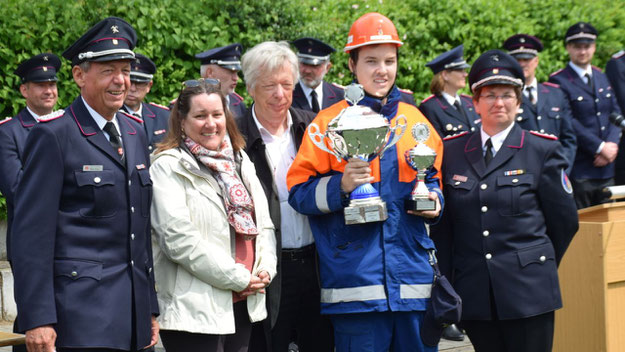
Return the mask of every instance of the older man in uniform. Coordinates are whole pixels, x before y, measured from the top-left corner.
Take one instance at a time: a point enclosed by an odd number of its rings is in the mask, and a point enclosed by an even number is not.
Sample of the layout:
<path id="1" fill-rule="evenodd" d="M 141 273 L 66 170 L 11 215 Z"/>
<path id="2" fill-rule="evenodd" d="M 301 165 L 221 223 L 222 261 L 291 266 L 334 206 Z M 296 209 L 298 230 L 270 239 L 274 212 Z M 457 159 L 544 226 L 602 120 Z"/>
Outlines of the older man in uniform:
<path id="1" fill-rule="evenodd" d="M 569 103 L 559 86 L 551 82 L 538 83 L 535 75 L 539 60 L 538 53 L 543 50 L 543 44 L 538 38 L 525 34 L 515 34 L 507 39 L 502 46 L 514 57 L 523 69 L 525 77 L 525 83 L 521 106 L 518 110 L 517 122 L 523 129 L 556 136 L 563 147 L 566 158 L 569 165 L 566 171 L 570 174 L 575 158 L 577 145 L 575 132 L 572 125 L 572 118 Z"/>
<path id="2" fill-rule="evenodd" d="M 571 107 L 573 119 L 573 127 L 577 136 L 577 153 L 570 176 L 574 191 L 575 198 L 578 208 L 583 208 L 605 202 L 601 191 L 604 187 L 613 185 L 615 171 L 614 162 L 619 150 L 620 130 L 609 121 L 609 114 L 621 112 L 617 104 L 614 93 L 606 76 L 599 68 L 591 66 L 591 61 L 595 52 L 596 46 L 597 31 L 590 23 L 578 22 L 570 27 L 566 32 L 565 39 L 566 48 L 571 60 L 566 67 L 552 74 L 549 81 L 558 84 L 565 94 Z"/>
<path id="3" fill-rule="evenodd" d="M 8 233 L 10 232 L 14 214 L 15 192 L 19 181 L 21 177 L 24 157 L 24 149 L 29 132 L 38 122 L 40 117 L 51 114 L 58 98 L 57 87 L 57 73 L 61 65 L 59 58 L 55 55 L 50 53 L 43 53 L 30 58 L 19 65 L 15 73 L 21 79 L 20 92 L 26 101 L 26 107 L 19 112 L 14 118 L 8 118 L 0 122 L 0 191 L 6 199 L 8 224 L 7 233 L 7 256 L 10 261 L 10 246 Z"/>
<path id="4" fill-rule="evenodd" d="M 297 55 L 299 62 L 299 68 L 300 78 L 293 92 L 293 107 L 318 113 L 319 111 L 328 107 L 343 99 L 344 93 L 344 89 L 324 81 L 324 77 L 328 72 L 332 66 L 330 55 L 337 50 L 318 39 L 306 37 L 295 40 L 292 43 L 297 50 Z"/>
<path id="5" fill-rule="evenodd" d="M 620 108 L 621 112 L 625 111 L 625 50 L 622 50 L 613 55 L 606 65 L 606 74 L 611 84 Z M 618 185 L 625 185 L 625 153 L 619 153 L 615 162 L 615 183 Z M 619 149 L 621 150 L 625 149 L 625 138 L 622 138 L 619 145 Z"/>
<path id="6" fill-rule="evenodd" d="M 149 152 L 152 152 L 154 145 L 163 139 L 168 129 L 169 112 L 169 108 L 158 104 L 144 102 L 146 96 L 150 91 L 153 84 L 153 76 L 156 71 L 156 66 L 152 60 L 145 56 L 137 53 L 131 64 L 130 80 L 131 85 L 121 110 L 142 120 L 146 134 L 148 144 L 147 147 Z"/>
<path id="7" fill-rule="evenodd" d="M 220 80 L 222 92 L 226 98 L 230 110 L 235 118 L 242 116 L 247 109 L 242 97 L 235 92 L 238 79 L 238 73 L 241 69 L 241 64 L 240 59 L 242 51 L 242 46 L 238 43 L 234 43 L 226 46 L 214 48 L 195 55 L 195 57 L 201 61 L 200 73 L 202 78 L 212 78 Z"/>
<path id="8" fill-rule="evenodd" d="M 150 229 L 150 204 L 152 195 L 146 137 L 141 122 L 119 112 L 130 87 L 130 63 L 134 58 L 135 30 L 121 18 L 109 17 L 97 23 L 62 54 L 71 61 L 73 78 L 80 89 L 80 94 L 61 116 L 54 116 L 36 125 L 29 134 L 24 152 L 23 175 L 18 187 L 11 242 L 19 330 L 25 332 L 27 348 L 31 351 L 86 351 L 142 351 L 158 342 L 158 326 L 155 317 L 158 311 L 152 268 Z"/>

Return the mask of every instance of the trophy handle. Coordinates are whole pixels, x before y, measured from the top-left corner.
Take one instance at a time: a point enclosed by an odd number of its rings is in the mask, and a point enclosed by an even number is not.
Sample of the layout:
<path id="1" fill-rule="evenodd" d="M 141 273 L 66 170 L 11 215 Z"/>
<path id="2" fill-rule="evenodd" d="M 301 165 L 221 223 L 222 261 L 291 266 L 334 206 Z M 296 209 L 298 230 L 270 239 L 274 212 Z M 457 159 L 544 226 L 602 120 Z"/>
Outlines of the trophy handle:
<path id="1" fill-rule="evenodd" d="M 331 150 L 325 145 L 324 140 L 326 138 L 325 134 L 321 133 L 319 126 L 315 123 L 310 123 L 308 129 L 308 134 L 311 140 L 315 146 L 322 150 L 335 156 L 340 163 L 341 159 L 339 154 L 332 150 Z"/>
<path id="2" fill-rule="evenodd" d="M 402 114 L 397 117 L 395 127 L 390 128 L 391 133 L 389 137 L 389 140 L 387 144 L 380 153 L 380 158 L 382 158 L 385 151 L 390 148 L 399 141 L 405 132 L 406 128 L 407 121 L 406 117 Z"/>

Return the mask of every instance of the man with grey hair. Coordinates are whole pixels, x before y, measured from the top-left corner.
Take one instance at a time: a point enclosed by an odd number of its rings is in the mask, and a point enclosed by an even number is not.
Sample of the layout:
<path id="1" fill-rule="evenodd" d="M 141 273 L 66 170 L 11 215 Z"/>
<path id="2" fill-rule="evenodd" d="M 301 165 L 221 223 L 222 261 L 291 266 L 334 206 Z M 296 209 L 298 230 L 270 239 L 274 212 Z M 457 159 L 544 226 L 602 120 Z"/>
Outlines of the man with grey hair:
<path id="1" fill-rule="evenodd" d="M 238 73 L 241 69 L 240 59 L 242 51 L 242 45 L 238 43 L 228 45 L 211 49 L 195 55 L 195 57 L 201 61 L 200 73 L 202 78 L 211 78 L 218 79 L 221 84 L 221 89 L 228 103 L 228 107 L 235 117 L 239 117 L 243 115 L 247 109 L 242 97 L 235 92 L 238 79 Z"/>
<path id="2" fill-rule="evenodd" d="M 295 341 L 301 351 L 333 351 L 332 330 L 328 321 L 320 316 L 320 288 L 318 282 L 315 245 L 307 217 L 296 212 L 288 203 L 288 192 L 286 184 L 286 174 L 298 150 L 307 126 L 314 117 L 314 113 L 292 108 L 293 89 L 298 79 L 298 60 L 286 42 L 267 41 L 257 45 L 242 56 L 242 68 L 247 89 L 254 102 L 245 115 L 237 120 L 241 132 L 247 139 L 246 152 L 254 163 L 268 200 L 272 219 L 276 228 L 278 263 L 278 273 L 267 290 L 267 306 L 269 317 L 261 326 L 256 326 L 250 345 L 252 351 L 287 351 L 295 331 Z"/>

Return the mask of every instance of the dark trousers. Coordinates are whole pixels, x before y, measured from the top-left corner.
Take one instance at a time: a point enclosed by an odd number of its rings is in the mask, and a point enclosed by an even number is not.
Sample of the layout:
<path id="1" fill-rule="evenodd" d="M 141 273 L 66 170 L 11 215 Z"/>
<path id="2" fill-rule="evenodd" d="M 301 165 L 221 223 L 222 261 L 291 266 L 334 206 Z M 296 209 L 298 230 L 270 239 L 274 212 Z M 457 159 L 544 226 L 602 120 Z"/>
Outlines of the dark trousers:
<path id="1" fill-rule="evenodd" d="M 160 334 L 164 347 L 167 352 L 247 352 L 249 344 L 251 331 L 251 325 L 248 314 L 246 301 L 241 301 L 234 304 L 235 328 L 235 333 L 226 335 L 216 335 L 196 333 L 192 333 L 184 331 L 168 330 L 161 330 Z"/>
<path id="2" fill-rule="evenodd" d="M 314 244 L 297 250 L 282 250 L 281 267 L 282 282 L 280 298 L 280 305 L 276 323 L 271 332 L 271 343 L 273 352 L 286 352 L 291 341 L 297 344 L 300 352 L 316 352 L 333 351 L 333 337 L 332 328 L 329 318 L 320 314 L 320 290 L 316 262 L 316 253 Z"/>
<path id="3" fill-rule="evenodd" d="M 554 324 L 554 312 L 549 312 L 541 315 L 526 318 L 509 320 L 498 320 L 480 321 L 472 320 L 462 321 L 461 327 L 464 328 L 474 347 L 476 352 L 551 352 L 553 344 Z"/>
<path id="4" fill-rule="evenodd" d="M 614 181 L 611 177 L 610 179 L 571 179 L 572 188 L 573 186 L 574 197 L 578 209 L 586 208 L 595 205 L 610 202 L 602 193 L 603 188 L 614 185 Z"/>

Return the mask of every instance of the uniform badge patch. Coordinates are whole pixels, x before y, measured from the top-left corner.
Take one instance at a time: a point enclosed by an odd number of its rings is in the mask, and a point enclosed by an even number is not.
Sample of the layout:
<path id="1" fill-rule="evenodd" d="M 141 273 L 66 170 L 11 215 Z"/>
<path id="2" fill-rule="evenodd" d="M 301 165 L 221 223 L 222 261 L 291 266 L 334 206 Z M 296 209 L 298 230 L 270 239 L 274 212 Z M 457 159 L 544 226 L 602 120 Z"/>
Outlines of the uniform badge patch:
<path id="1" fill-rule="evenodd" d="M 467 176 L 460 175 L 456 175 L 456 174 L 451 178 L 455 181 L 465 182 L 469 179 L 468 178 Z"/>
<path id="2" fill-rule="evenodd" d="M 504 176 L 512 176 L 521 175 L 525 173 L 525 170 L 521 169 L 516 169 L 518 170 L 512 170 L 504 171 Z"/>
<path id="3" fill-rule="evenodd" d="M 103 171 L 103 165 L 83 165 L 83 169 L 82 170 L 83 172 L 96 171 Z"/>
<path id="4" fill-rule="evenodd" d="M 159 135 L 167 132 L 166 131 L 165 129 L 160 129 L 162 130 L 156 130 L 154 131 L 154 135 Z"/>
<path id="5" fill-rule="evenodd" d="M 564 191 L 569 194 L 572 194 L 573 192 L 572 186 L 568 177 L 564 169 L 562 169 L 561 172 L 561 181 Z"/>
<path id="6" fill-rule="evenodd" d="M 145 164 L 139 164 L 135 166 L 137 167 L 136 168 L 139 170 L 144 169 L 146 168 Z"/>

